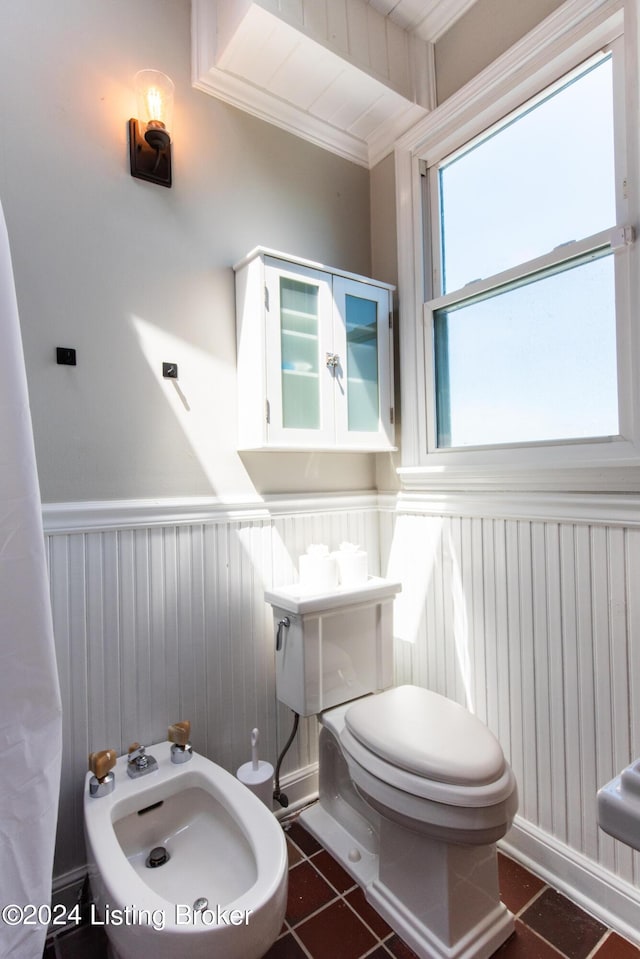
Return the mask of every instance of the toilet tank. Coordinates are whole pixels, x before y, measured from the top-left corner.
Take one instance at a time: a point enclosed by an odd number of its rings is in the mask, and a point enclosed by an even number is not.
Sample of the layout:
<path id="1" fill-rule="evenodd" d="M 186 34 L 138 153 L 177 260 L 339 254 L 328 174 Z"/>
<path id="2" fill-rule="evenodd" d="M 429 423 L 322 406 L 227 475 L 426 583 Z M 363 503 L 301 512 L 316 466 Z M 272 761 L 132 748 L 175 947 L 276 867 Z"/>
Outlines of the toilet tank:
<path id="1" fill-rule="evenodd" d="M 265 599 L 273 608 L 276 649 L 276 686 L 278 699 L 302 716 L 309 716 L 366 694 L 384 689 L 393 684 L 393 600 L 401 588 L 399 583 L 372 577 L 364 585 L 350 588 L 338 588 L 331 593 L 311 594 L 303 592 L 295 585 L 265 591 Z M 281 626 L 288 619 L 289 626 Z"/>

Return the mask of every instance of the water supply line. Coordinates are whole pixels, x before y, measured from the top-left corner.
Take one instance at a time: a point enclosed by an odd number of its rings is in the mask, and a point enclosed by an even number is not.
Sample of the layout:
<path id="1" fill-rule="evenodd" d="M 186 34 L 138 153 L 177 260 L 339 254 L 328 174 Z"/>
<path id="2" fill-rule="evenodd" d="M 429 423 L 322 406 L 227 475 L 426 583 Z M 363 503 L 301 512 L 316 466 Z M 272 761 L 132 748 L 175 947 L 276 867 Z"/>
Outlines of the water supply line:
<path id="1" fill-rule="evenodd" d="M 274 779 L 275 787 L 273 797 L 283 808 L 288 807 L 289 802 L 287 796 L 281 792 L 279 778 L 281 764 L 295 737 L 297 732 L 300 717 L 298 713 L 294 711 L 294 720 L 292 730 L 289 737 L 278 758 L 275 770 Z"/>

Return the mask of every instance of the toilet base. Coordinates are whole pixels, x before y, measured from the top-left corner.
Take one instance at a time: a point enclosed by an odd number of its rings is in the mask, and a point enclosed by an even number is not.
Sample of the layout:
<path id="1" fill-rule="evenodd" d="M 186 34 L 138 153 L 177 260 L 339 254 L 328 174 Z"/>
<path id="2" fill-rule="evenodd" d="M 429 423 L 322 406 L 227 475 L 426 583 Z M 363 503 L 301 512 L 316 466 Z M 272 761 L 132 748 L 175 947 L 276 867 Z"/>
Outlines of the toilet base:
<path id="1" fill-rule="evenodd" d="M 497 880 L 497 855 L 495 845 L 485 846 L 454 845 L 424 836 L 381 818 L 378 843 L 362 844 L 322 806 L 322 800 L 300 814 L 300 822 L 333 855 L 360 886 L 369 902 L 421 959 L 488 959 L 514 931 L 513 916 L 500 901 Z"/>

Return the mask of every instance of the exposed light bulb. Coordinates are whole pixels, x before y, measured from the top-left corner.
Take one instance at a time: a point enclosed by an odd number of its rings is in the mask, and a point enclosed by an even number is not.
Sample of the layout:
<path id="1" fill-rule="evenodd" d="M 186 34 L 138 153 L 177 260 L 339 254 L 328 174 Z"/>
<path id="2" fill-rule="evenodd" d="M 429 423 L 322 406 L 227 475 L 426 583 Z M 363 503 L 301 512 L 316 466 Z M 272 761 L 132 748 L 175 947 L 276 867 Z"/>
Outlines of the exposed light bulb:
<path id="1" fill-rule="evenodd" d="M 170 132 L 172 127 L 174 84 L 168 76 L 156 70 L 142 70 L 137 73 L 135 79 L 138 103 L 138 119 L 140 124 L 148 129 L 160 129 Z"/>

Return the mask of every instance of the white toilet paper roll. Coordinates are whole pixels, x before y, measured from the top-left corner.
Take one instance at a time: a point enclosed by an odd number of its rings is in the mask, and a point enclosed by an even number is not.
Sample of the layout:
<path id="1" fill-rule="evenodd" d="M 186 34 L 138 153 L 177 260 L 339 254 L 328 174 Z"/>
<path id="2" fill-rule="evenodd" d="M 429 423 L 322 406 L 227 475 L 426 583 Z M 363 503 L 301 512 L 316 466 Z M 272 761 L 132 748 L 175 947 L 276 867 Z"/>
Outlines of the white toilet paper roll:
<path id="1" fill-rule="evenodd" d="M 368 579 L 368 557 L 366 552 L 358 550 L 351 552 L 347 552 L 339 551 L 334 554 L 338 566 L 341 585 L 346 587 L 351 586 L 358 586 L 366 583 Z"/>
<path id="2" fill-rule="evenodd" d="M 301 590 L 305 592 L 324 592 L 334 590 L 338 584 L 338 568 L 334 558 L 330 556 L 319 556 L 303 554 L 299 558 L 299 577 Z"/>
<path id="3" fill-rule="evenodd" d="M 274 768 L 269 762 L 259 760 L 257 770 L 251 761 L 244 764 L 237 770 L 237 778 L 242 782 L 271 810 L 273 806 L 273 786 Z"/>

